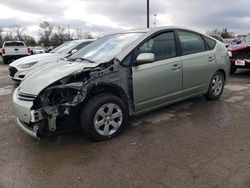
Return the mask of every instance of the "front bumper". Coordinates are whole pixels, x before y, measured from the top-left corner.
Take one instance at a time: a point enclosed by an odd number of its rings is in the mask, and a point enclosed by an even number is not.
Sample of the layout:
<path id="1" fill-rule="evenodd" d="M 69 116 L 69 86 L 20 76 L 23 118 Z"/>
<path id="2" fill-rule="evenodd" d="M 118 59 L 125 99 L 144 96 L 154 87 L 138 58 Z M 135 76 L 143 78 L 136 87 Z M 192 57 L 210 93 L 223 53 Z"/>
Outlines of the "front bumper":
<path id="1" fill-rule="evenodd" d="M 20 99 L 20 95 L 18 95 L 18 88 L 14 91 L 13 96 L 13 109 L 17 117 L 17 122 L 20 128 L 25 132 L 31 136 L 38 139 L 45 137 L 46 133 L 46 131 L 45 126 L 41 120 L 37 118 L 37 113 L 35 113 L 35 111 L 31 109 L 33 105 L 33 101 L 31 99 L 27 98 L 26 99 L 28 100 L 24 100 L 25 98 Z"/>
<path id="2" fill-rule="evenodd" d="M 24 132 L 33 137 L 37 139 L 41 139 L 40 138 L 38 135 L 38 127 L 36 126 L 35 125 L 33 129 L 28 126 L 18 118 L 17 117 L 17 122 L 19 126 Z"/>

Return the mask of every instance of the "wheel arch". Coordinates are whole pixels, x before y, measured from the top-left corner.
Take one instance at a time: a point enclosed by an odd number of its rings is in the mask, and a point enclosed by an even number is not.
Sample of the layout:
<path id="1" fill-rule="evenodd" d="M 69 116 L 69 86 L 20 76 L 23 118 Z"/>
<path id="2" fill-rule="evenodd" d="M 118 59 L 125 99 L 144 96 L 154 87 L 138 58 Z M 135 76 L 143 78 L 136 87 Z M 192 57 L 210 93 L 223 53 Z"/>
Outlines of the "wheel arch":
<path id="1" fill-rule="evenodd" d="M 107 93 L 112 94 L 118 97 L 124 102 L 125 102 L 126 106 L 129 106 L 129 99 L 128 95 L 125 91 L 124 89 L 119 86 L 115 84 L 105 83 L 99 83 L 99 84 L 92 87 L 89 91 L 83 103 L 85 104 L 87 101 L 96 95 L 102 93 Z"/>
<path id="2" fill-rule="evenodd" d="M 227 80 L 227 76 L 225 70 L 221 69 L 220 69 L 216 72 L 219 72 L 223 74 L 225 80 Z"/>

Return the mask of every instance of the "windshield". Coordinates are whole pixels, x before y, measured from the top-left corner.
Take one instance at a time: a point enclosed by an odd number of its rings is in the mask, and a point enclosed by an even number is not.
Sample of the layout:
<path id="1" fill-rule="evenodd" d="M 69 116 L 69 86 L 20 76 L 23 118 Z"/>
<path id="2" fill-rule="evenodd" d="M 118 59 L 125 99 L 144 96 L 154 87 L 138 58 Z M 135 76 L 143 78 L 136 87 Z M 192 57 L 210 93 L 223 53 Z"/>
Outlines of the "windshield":
<path id="1" fill-rule="evenodd" d="M 246 36 L 243 41 L 245 42 L 243 43 L 250 43 L 250 34 Z"/>
<path id="2" fill-rule="evenodd" d="M 131 43 L 144 34 L 145 33 L 125 33 L 121 34 L 117 34 L 106 36 L 94 42 L 85 48 L 79 51 L 73 55 L 69 58 L 71 60 L 80 59 L 86 59 L 92 61 L 90 62 L 95 62 L 99 63 L 102 62 L 109 61 L 115 57 L 117 55 Z"/>
<path id="3" fill-rule="evenodd" d="M 68 41 L 70 42 L 66 42 L 52 50 L 50 53 L 58 53 L 62 54 L 65 53 L 70 49 L 77 44 L 77 41 Z"/>

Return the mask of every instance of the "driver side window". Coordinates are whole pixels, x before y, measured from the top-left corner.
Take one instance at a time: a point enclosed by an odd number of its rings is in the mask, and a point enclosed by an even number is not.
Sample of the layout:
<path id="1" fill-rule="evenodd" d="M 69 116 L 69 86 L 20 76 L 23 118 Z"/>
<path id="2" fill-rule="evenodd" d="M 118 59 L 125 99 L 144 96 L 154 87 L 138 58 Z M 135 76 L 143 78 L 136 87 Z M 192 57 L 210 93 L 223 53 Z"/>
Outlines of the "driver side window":
<path id="1" fill-rule="evenodd" d="M 176 57 L 177 53 L 176 54 L 176 49 L 174 33 L 172 32 L 167 32 L 158 35 L 150 39 L 139 47 L 139 51 L 138 49 L 139 54 L 144 53 L 153 53 L 155 56 L 155 61 L 158 61 L 171 58 Z"/>

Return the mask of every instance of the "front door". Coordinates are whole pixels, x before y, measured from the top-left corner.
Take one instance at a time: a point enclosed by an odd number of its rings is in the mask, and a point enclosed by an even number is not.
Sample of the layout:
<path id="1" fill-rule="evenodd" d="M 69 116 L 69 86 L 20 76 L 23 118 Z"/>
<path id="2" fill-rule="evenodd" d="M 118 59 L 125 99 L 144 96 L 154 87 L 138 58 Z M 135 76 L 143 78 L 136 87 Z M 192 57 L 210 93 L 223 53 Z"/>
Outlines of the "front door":
<path id="1" fill-rule="evenodd" d="M 177 56 L 176 43 L 175 38 L 173 32 L 165 32 L 151 38 L 148 40 L 138 48 L 138 54 L 143 53 L 154 53 L 155 57 L 155 61 L 151 63 L 137 65 L 132 68 L 133 88 L 133 92 L 135 107 L 136 112 L 138 113 L 154 109 L 161 106 L 169 103 L 176 100 L 181 97 L 182 87 L 182 67 L 181 58 Z"/>

